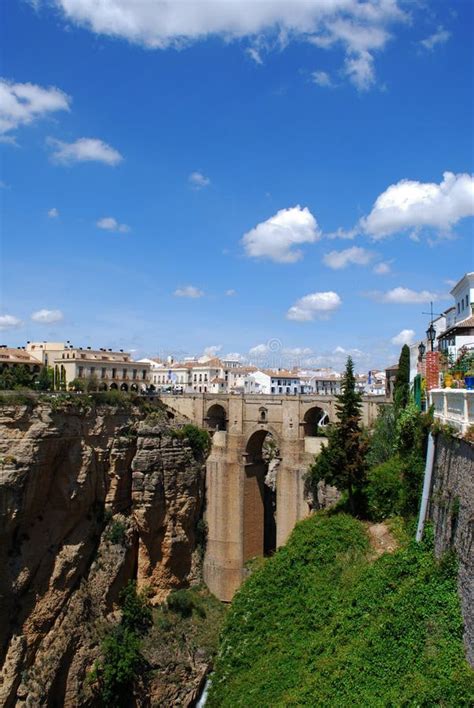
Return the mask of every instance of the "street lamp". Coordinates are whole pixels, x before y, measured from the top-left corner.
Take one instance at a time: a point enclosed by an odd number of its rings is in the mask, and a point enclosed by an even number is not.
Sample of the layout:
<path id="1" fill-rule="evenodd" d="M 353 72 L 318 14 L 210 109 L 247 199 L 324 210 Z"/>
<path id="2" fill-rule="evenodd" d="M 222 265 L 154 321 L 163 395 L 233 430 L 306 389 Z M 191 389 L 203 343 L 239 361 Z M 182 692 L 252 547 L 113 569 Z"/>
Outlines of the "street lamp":
<path id="1" fill-rule="evenodd" d="M 420 342 L 419 346 L 418 347 L 419 355 L 419 359 L 422 360 L 424 356 L 426 349 L 426 348 L 423 342 Z"/>
<path id="2" fill-rule="evenodd" d="M 434 327 L 432 322 L 431 321 L 430 326 L 426 332 L 427 339 L 430 343 L 430 350 L 433 351 L 433 347 L 434 341 L 436 337 L 436 331 Z"/>

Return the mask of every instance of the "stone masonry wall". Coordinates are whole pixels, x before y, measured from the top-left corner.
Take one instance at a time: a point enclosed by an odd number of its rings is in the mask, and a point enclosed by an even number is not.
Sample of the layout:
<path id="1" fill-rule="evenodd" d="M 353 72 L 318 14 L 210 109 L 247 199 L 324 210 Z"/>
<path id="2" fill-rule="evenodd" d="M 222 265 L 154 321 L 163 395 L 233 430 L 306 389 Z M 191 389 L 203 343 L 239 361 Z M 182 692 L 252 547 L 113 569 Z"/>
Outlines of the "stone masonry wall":
<path id="1" fill-rule="evenodd" d="M 468 661 L 474 666 L 474 447 L 469 443 L 459 439 L 438 434 L 436 441 L 436 447 L 429 515 L 434 524 L 435 542 L 435 552 L 438 557 L 448 549 L 455 548 L 459 561 L 459 571 L 458 584 L 465 629 L 464 639 Z"/>

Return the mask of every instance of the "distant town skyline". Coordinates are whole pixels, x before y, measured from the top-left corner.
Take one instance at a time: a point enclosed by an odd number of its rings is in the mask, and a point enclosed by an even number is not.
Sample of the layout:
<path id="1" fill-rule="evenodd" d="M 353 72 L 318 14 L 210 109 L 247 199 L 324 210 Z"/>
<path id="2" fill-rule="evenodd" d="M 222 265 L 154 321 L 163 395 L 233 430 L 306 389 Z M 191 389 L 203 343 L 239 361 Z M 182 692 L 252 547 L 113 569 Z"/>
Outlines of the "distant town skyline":
<path id="1" fill-rule="evenodd" d="M 212 1 L 193 14 L 188 3 L 175 3 L 166 22 L 159 3 L 148 13 L 145 4 L 122 0 L 84 1 L 77 5 L 61 0 L 20 0 L 2 8 L 3 69 L 0 84 L 0 188 L 1 230 L 0 341 L 18 347 L 28 340 L 64 341 L 131 351 L 135 358 L 160 355 L 233 354 L 251 360 L 341 369 L 349 353 L 361 372 L 395 363 L 402 345 L 424 338 L 430 300 L 436 313 L 452 305 L 450 289 L 473 265 L 473 218 L 474 214 L 472 64 L 473 3 L 416 3 L 399 0 L 334 0 L 329 3 L 272 0 L 262 3 Z"/>

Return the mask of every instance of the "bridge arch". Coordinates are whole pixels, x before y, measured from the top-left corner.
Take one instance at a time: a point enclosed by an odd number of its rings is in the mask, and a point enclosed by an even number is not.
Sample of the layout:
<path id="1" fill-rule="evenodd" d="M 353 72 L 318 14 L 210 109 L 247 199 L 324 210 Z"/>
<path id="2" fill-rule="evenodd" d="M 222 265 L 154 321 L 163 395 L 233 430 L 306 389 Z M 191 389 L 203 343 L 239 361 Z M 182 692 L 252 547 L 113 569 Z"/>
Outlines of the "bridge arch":
<path id="1" fill-rule="evenodd" d="M 305 411 L 302 422 L 304 433 L 304 437 L 315 437 L 321 432 L 321 428 L 325 427 L 329 422 L 329 415 L 327 411 L 319 405 L 315 405 L 310 407 Z"/>
<path id="2" fill-rule="evenodd" d="M 276 493 L 277 477 L 277 472 L 280 460 L 280 455 L 278 437 L 275 432 L 267 428 L 259 427 L 251 432 L 246 441 L 244 460 L 243 531 L 243 549 L 244 561 L 256 556 L 269 556 L 276 550 L 277 533 L 276 520 L 276 510 L 277 497 Z"/>
<path id="3" fill-rule="evenodd" d="M 225 431 L 227 428 L 227 409 L 220 403 L 212 403 L 208 409 L 204 419 L 206 426 L 209 431 Z"/>

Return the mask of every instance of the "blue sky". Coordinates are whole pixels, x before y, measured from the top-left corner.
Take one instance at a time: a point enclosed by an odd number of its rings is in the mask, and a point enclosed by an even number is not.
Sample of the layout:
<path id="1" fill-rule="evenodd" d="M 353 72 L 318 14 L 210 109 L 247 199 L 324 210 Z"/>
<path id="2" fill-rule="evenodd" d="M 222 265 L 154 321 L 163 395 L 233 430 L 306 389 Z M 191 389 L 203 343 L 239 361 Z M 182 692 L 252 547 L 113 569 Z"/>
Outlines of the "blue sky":
<path id="1" fill-rule="evenodd" d="M 360 370 L 392 363 L 403 341 L 420 339 L 425 329 L 430 298 L 440 311 L 450 304 L 449 285 L 473 267 L 473 3 L 397 0 L 327 0 L 293 0 L 183 2 L 176 0 L 165 16 L 155 0 L 8 0 L 2 6 L 2 81 L 0 94 L 1 208 L 2 235 L 0 324 L 3 342 L 17 347 L 27 340 L 69 340 L 77 345 L 127 348 L 141 356 L 172 352 L 237 352 L 246 358 L 269 355 L 301 363 L 341 365 L 347 352 L 353 352 Z"/>

